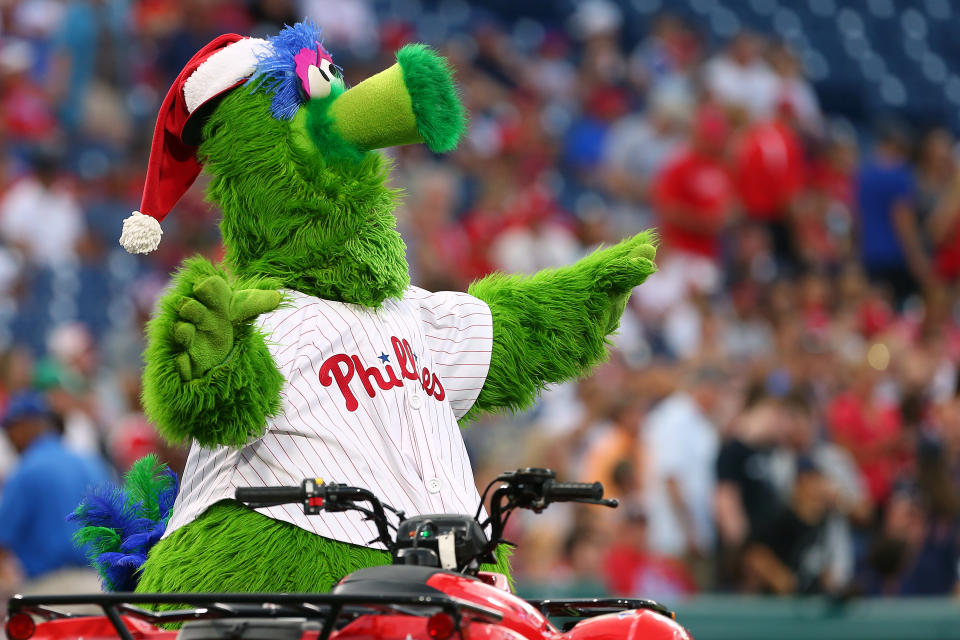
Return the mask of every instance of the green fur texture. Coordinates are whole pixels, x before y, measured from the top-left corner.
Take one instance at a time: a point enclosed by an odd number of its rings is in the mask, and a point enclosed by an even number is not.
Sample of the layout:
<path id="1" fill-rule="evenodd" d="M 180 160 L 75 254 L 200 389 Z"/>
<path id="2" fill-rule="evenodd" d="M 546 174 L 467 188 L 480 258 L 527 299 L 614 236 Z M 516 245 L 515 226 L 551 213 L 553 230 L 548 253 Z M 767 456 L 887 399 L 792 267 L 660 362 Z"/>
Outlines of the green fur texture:
<path id="1" fill-rule="evenodd" d="M 243 446 L 251 439 L 262 435 L 266 418 L 277 414 L 280 408 L 279 393 L 284 381 L 267 349 L 264 337 L 247 320 L 232 327 L 232 344 L 226 346 L 224 360 L 199 377 L 185 379 L 181 368 L 184 345 L 177 339 L 184 323 L 180 313 L 186 301 L 195 300 L 195 286 L 213 276 L 228 279 L 227 273 L 201 258 L 194 258 L 186 261 L 174 278 L 171 288 L 161 299 L 147 327 L 148 344 L 144 354 L 143 401 L 146 414 L 166 439 L 178 443 L 193 439 L 205 446 Z M 235 293 L 251 289 L 276 290 L 277 282 L 266 278 L 249 276 L 233 282 L 232 288 Z"/>
<path id="2" fill-rule="evenodd" d="M 232 501 L 222 501 L 212 506 L 191 524 L 177 530 L 153 548 L 145 564 L 137 590 L 142 593 L 173 592 L 326 592 L 344 576 L 361 568 L 390 564 L 389 553 L 324 538 L 285 522 L 271 519 Z M 497 565 L 483 568 L 508 573 L 509 566 L 507 548 L 500 546 Z"/>
<path id="3" fill-rule="evenodd" d="M 222 501 L 212 506 L 192 523 L 175 531 L 152 549 L 137 588 L 138 592 L 210 592 L 221 591 L 250 592 L 261 591 L 284 592 L 327 591 L 343 576 L 360 568 L 390 563 L 389 553 L 335 541 L 319 536 L 288 523 L 271 519 L 232 501 Z"/>
<path id="4" fill-rule="evenodd" d="M 341 85 L 337 84 L 332 86 L 330 99 L 318 100 L 310 100 L 305 107 L 307 111 L 307 128 L 310 140 L 317 149 L 322 149 L 325 160 L 329 163 L 335 161 L 361 162 L 363 158 L 363 152 L 354 145 L 343 139 L 337 132 L 334 126 L 333 119 L 329 112 L 333 100 L 339 97 L 344 91 Z"/>
<path id="5" fill-rule="evenodd" d="M 440 56 L 427 46 L 420 44 L 408 44 L 397 52 L 396 59 L 402 70 L 404 83 L 410 95 L 418 131 L 429 148 L 435 152 L 446 152 L 454 149 L 467 128 L 467 116 L 457 93 L 453 78 L 453 71 L 446 59 Z"/>
<path id="6" fill-rule="evenodd" d="M 530 406 L 546 385 L 580 377 L 607 356 L 607 336 L 617 329 L 631 290 L 655 271 L 655 238 L 651 232 L 644 232 L 606 249 L 598 250 L 570 266 L 539 272 L 530 276 L 494 274 L 472 284 L 469 293 L 485 301 L 490 307 L 493 323 L 493 344 L 489 372 L 475 405 L 462 421 L 466 421 L 481 411 L 518 410 Z"/>
<path id="7" fill-rule="evenodd" d="M 307 129 L 318 146 L 312 150 L 297 142 L 302 133 L 288 122 L 272 119 L 268 95 L 236 91 L 224 98 L 205 126 L 207 137 L 198 151 L 207 172 L 213 176 L 206 195 L 222 209 L 221 231 L 226 248 L 225 261 L 239 277 L 272 277 L 280 286 L 325 299 L 359 304 L 376 309 L 387 297 L 399 297 L 410 284 L 404 246 L 393 215 L 396 193 L 385 186 L 389 166 L 378 152 L 367 152 L 352 160 L 339 153 L 333 158 L 323 157 L 324 139 L 317 109 L 311 106 Z"/>

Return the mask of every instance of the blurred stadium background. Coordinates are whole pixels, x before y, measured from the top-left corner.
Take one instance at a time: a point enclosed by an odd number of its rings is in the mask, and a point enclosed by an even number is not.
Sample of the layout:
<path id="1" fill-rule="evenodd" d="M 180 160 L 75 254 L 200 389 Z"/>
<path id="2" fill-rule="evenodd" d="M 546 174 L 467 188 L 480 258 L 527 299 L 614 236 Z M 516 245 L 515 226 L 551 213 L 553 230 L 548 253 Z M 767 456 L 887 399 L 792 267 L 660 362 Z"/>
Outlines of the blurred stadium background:
<path id="1" fill-rule="evenodd" d="M 121 222 L 138 205 L 158 103 L 185 61 L 211 38 L 225 31 L 265 36 L 307 16 L 316 20 L 348 81 L 358 81 L 390 64 L 392 51 L 408 41 L 430 42 L 454 62 L 471 117 L 470 137 L 450 156 L 434 157 L 421 147 L 396 149 L 395 183 L 407 192 L 398 214 L 415 283 L 431 290 L 458 289 L 491 270 L 523 272 L 569 263 L 600 244 L 655 225 L 661 233 L 660 271 L 632 297 L 612 360 L 584 382 L 556 387 L 523 416 L 486 418 L 465 430 L 480 485 L 500 469 L 548 465 L 569 479 L 600 480 L 625 503 L 618 511 L 549 509 L 544 515 L 511 520 L 515 573 L 521 593 L 532 596 L 617 595 L 655 598 L 679 609 L 697 637 L 807 637 L 817 629 L 834 637 L 956 637 L 960 550 L 960 297 L 960 146 L 960 7 L 949 0 L 590 0 L 584 2 L 363 0 L 5 0 L 0 8 L 0 402 L 23 389 L 39 389 L 59 416 L 64 440 L 77 451 L 104 458 L 118 474 L 150 450 L 181 468 L 185 452 L 159 442 L 137 403 L 143 324 L 176 263 L 194 253 L 219 256 L 218 213 L 203 202 L 203 179 L 164 223 L 165 241 L 150 257 L 127 256 L 117 243 Z M 16 467 L 16 455 L 0 438 L 0 477 Z M 17 590 L 16 571 L 3 570 L 3 592 Z M 889 606 L 879 598 L 925 596 Z"/>

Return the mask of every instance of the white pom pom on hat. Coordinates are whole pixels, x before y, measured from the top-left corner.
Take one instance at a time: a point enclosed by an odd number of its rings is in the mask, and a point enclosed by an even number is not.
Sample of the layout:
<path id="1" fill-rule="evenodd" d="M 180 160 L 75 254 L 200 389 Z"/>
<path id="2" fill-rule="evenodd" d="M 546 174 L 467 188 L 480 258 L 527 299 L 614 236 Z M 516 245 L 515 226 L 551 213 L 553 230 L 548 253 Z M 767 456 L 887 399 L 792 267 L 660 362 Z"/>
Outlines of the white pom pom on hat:
<path id="1" fill-rule="evenodd" d="M 226 34 L 215 39 L 195 54 L 180 73 L 164 98 L 155 127 L 140 209 L 124 220 L 120 243 L 129 253 L 147 254 L 157 248 L 162 234 L 160 223 L 195 180 L 201 169 L 196 153 L 203 117 L 210 111 L 201 107 L 243 83 L 255 72 L 259 54 L 270 44 L 265 40 Z"/>
<path id="2" fill-rule="evenodd" d="M 158 246 L 162 235 L 162 231 L 159 222 L 156 218 L 135 211 L 132 215 L 124 220 L 120 241 L 121 246 L 131 254 L 146 254 L 155 250 Z"/>

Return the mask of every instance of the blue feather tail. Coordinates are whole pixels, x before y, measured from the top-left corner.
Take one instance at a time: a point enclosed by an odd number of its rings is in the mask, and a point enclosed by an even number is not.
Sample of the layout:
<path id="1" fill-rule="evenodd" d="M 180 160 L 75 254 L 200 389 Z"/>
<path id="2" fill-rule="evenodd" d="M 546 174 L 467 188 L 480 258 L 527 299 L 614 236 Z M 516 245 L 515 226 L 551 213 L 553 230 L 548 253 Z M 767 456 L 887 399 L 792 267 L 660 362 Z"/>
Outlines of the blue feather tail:
<path id="1" fill-rule="evenodd" d="M 85 547 L 91 563 L 100 575 L 104 591 L 132 591 L 136 588 L 140 571 L 150 549 L 164 534 L 178 489 L 177 475 L 151 454 L 137 461 L 126 475 L 124 487 L 110 486 L 99 487 L 88 494 L 68 519 L 81 525 L 73 539 L 78 546 Z"/>

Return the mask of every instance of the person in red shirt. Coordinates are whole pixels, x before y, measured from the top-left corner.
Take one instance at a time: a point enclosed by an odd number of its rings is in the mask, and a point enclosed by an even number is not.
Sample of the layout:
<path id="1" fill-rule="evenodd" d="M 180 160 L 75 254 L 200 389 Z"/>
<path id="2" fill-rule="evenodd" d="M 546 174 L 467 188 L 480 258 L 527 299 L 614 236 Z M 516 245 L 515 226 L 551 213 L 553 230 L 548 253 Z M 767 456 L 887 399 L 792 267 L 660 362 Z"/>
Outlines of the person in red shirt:
<path id="1" fill-rule="evenodd" d="M 960 281 L 960 169 L 958 169 L 946 190 L 938 202 L 927 223 L 933 247 L 934 259 L 934 267 L 941 280 L 949 285 L 954 285 Z"/>
<path id="2" fill-rule="evenodd" d="M 672 158 L 654 180 L 653 193 L 654 205 L 659 217 L 664 249 L 667 253 L 684 252 L 714 260 L 719 257 L 719 235 L 728 218 L 734 199 L 734 189 L 724 161 L 724 147 L 728 138 L 729 129 L 725 116 L 719 108 L 709 105 L 702 107 L 697 116 L 690 145 Z"/>
<path id="3" fill-rule="evenodd" d="M 795 130 L 793 108 L 789 102 L 780 101 L 775 119 L 755 124 L 748 128 L 738 143 L 734 156 L 734 178 L 738 195 L 745 214 L 748 220 L 766 227 L 771 237 L 775 254 L 778 260 L 795 263 L 797 253 L 790 227 L 792 206 L 804 183 L 805 175 L 805 162 L 803 146 Z"/>
<path id="4" fill-rule="evenodd" d="M 647 519 L 645 513 L 635 505 L 627 510 L 625 520 L 620 523 L 617 539 L 607 552 L 603 566 L 604 579 L 608 592 L 615 596 L 651 598 L 657 600 L 674 600 L 697 593 L 696 583 L 686 567 L 679 560 L 651 552 L 646 543 Z"/>
<path id="5" fill-rule="evenodd" d="M 651 199 L 658 217 L 658 228 L 663 244 L 658 254 L 658 270 L 637 293 L 637 302 L 651 314 L 666 313 L 687 299 L 688 294 L 710 294 L 720 285 L 720 235 L 730 216 L 734 202 L 734 187 L 724 162 L 724 149 L 730 132 L 725 114 L 716 106 L 708 105 L 701 108 L 696 117 L 689 146 L 676 153 L 654 177 L 651 184 Z"/>
<path id="6" fill-rule="evenodd" d="M 858 466 L 873 503 L 880 504 L 888 498 L 897 474 L 904 464 L 904 452 L 901 448 L 901 416 L 896 407 L 877 398 L 873 395 L 878 373 L 866 364 L 862 364 L 854 374 L 849 388 L 835 397 L 827 408 L 827 421 L 831 438 L 852 455 Z"/>

